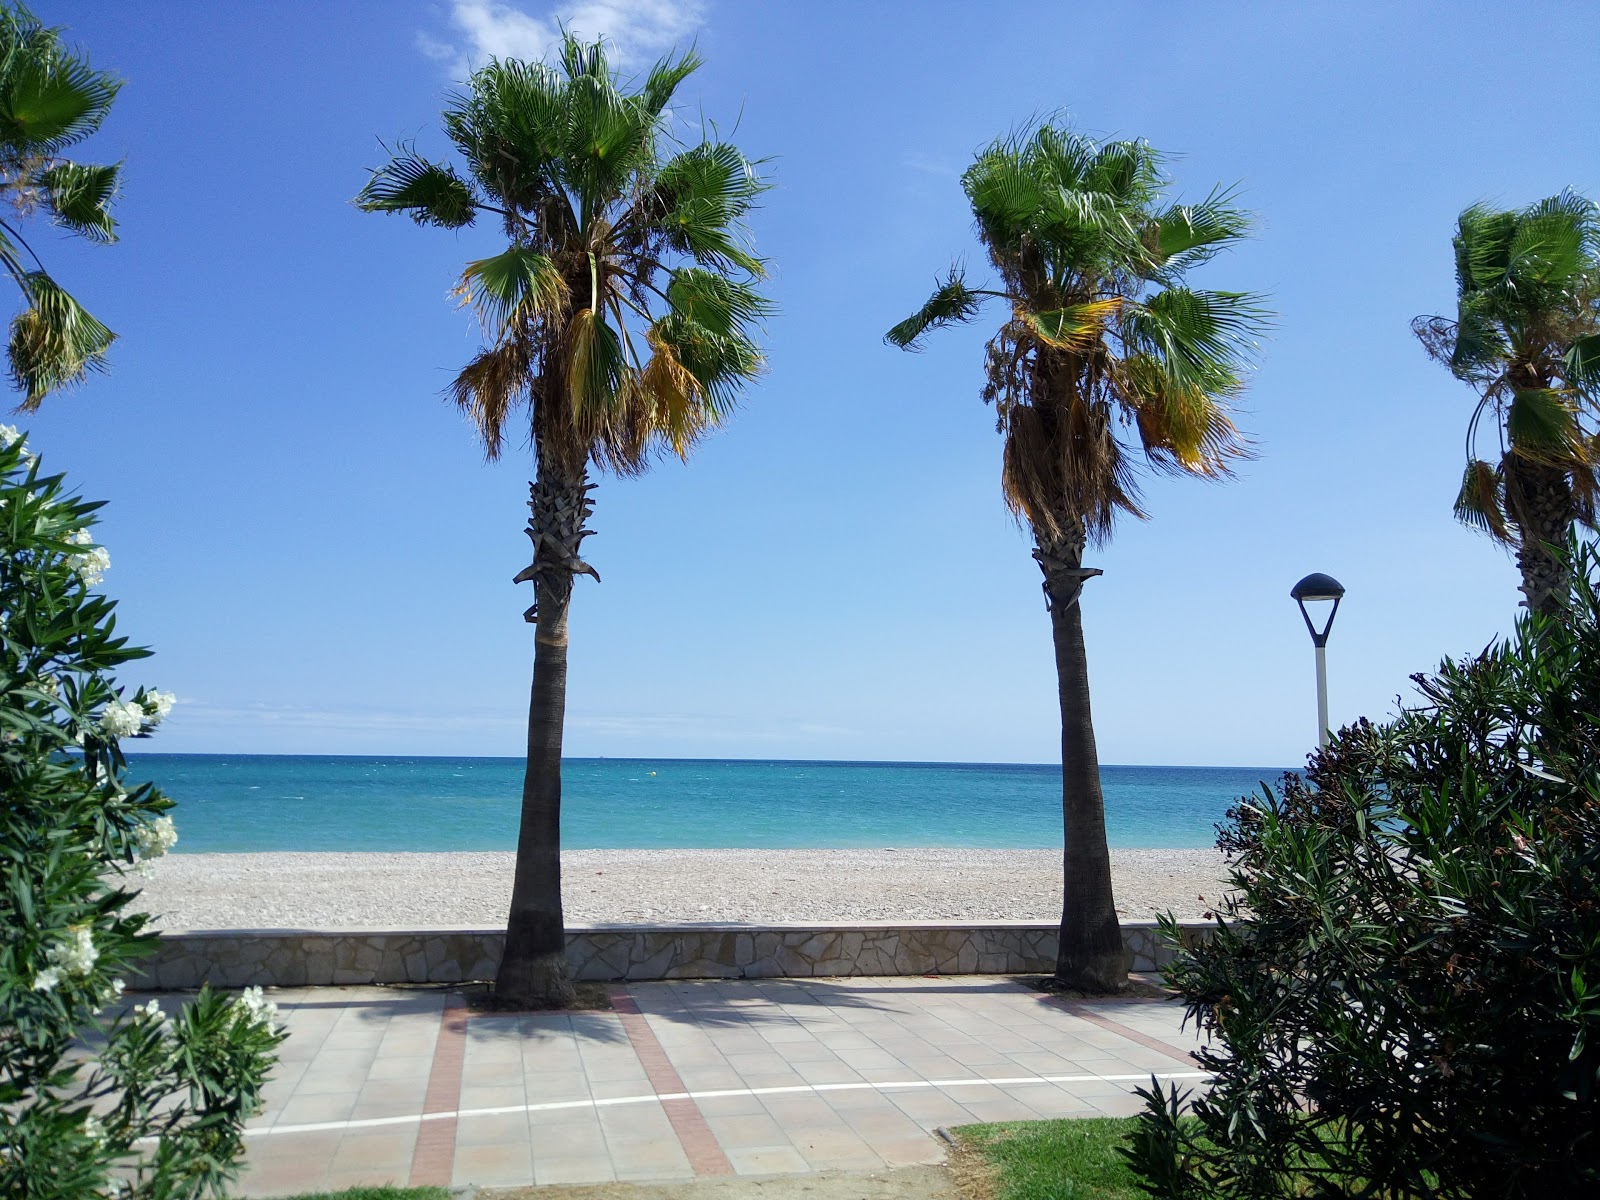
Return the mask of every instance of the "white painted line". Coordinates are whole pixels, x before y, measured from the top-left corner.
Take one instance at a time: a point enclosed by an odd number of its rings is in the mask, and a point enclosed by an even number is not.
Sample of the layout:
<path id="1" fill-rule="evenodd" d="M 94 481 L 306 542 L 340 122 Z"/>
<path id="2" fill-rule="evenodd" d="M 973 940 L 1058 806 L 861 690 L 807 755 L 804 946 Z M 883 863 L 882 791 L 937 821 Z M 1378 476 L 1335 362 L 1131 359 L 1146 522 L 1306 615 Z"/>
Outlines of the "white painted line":
<path id="1" fill-rule="evenodd" d="M 764 1096 L 868 1090 L 945 1089 L 978 1086 L 1010 1087 L 1043 1084 L 1066 1084 L 1096 1082 L 1144 1082 L 1153 1076 L 1159 1080 L 1207 1079 L 1210 1073 L 1199 1070 L 1183 1072 L 1146 1072 L 1114 1075 L 1094 1074 L 1063 1076 L 1032 1076 L 836 1083 L 791 1085 L 775 1087 L 728 1089 L 641 1095 L 493 1107 L 389 1117 L 246 1128 L 245 1136 L 258 1136 L 375 1128 L 444 1119 L 559 1111 L 653 1103 L 669 1100 L 696 1100 L 729 1097 Z"/>

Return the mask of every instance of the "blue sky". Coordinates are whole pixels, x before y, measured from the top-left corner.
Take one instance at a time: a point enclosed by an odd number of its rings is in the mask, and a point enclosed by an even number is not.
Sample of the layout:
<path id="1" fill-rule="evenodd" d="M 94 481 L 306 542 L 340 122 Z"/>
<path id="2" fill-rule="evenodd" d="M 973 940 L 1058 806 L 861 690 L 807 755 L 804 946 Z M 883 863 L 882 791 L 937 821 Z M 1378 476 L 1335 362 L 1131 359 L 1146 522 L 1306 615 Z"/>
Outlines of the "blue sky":
<path id="1" fill-rule="evenodd" d="M 1409 318 L 1454 309 L 1449 240 L 1456 212 L 1477 199 L 1523 204 L 1568 186 L 1600 195 L 1599 9 L 1585 4 L 745 4 L 659 0 L 571 5 L 379 2 L 144 5 L 86 0 L 38 7 L 127 86 L 84 157 L 125 160 L 121 244 L 102 249 L 42 234 L 40 250 L 59 278 L 120 335 L 111 372 L 22 422 L 49 463 L 108 505 L 102 527 L 124 631 L 157 651 L 136 680 L 176 691 L 180 702 L 151 751 L 518 754 L 532 651 L 526 624 L 525 453 L 490 467 L 439 392 L 476 347 L 473 324 L 445 296 L 462 262 L 495 249 L 492 230 L 450 233 L 357 212 L 348 201 L 395 137 L 442 155 L 437 117 L 454 72 L 483 53 L 537 54 L 557 19 L 612 38 L 631 65 L 694 37 L 708 62 L 680 94 L 768 165 L 775 185 L 753 225 L 782 312 L 769 323 L 770 370 L 734 421 L 684 465 L 601 486 L 589 554 L 605 583 L 580 582 L 574 608 L 567 751 L 574 755 L 1049 761 L 1060 752 L 1049 630 L 1027 541 L 1003 512 L 992 416 L 977 397 L 984 324 L 935 336 L 922 356 L 886 349 L 880 334 L 922 302 L 936 274 L 962 254 L 983 274 L 957 178 L 975 149 L 1037 113 L 1063 109 L 1087 132 L 1144 137 L 1169 153 L 1180 195 L 1235 182 L 1261 222 L 1256 240 L 1204 269 L 1198 283 L 1268 292 L 1279 315 L 1241 420 L 1261 452 L 1232 485 L 1153 481 L 1147 523 L 1124 522 L 1083 599 L 1101 757 L 1105 762 L 1273 765 L 1299 762 L 1314 734 L 1311 648 L 1287 588 L 1309 570 L 1330 571 L 1349 588 L 1330 646 L 1333 719 L 1387 713 L 1413 673 L 1507 631 L 1520 598 L 1509 559 L 1450 518 L 1472 396 L 1422 355 Z"/>

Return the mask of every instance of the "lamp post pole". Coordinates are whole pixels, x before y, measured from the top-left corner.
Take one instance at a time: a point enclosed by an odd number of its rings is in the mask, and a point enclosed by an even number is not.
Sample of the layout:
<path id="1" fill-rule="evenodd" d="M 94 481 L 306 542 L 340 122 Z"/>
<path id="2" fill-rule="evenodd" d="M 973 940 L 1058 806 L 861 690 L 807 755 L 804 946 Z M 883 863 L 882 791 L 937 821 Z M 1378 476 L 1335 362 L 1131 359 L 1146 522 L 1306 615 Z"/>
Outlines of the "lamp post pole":
<path id="1" fill-rule="evenodd" d="M 1291 589 L 1291 597 L 1296 600 L 1314 645 L 1316 668 L 1318 725 L 1318 747 L 1327 747 L 1330 726 L 1327 692 L 1326 647 L 1329 633 L 1341 599 L 1344 594 L 1344 587 L 1329 575 L 1314 572 L 1301 580 Z M 1316 627 L 1306 606 L 1306 601 L 1315 602 L 1332 601 L 1332 608 L 1320 630 Z"/>

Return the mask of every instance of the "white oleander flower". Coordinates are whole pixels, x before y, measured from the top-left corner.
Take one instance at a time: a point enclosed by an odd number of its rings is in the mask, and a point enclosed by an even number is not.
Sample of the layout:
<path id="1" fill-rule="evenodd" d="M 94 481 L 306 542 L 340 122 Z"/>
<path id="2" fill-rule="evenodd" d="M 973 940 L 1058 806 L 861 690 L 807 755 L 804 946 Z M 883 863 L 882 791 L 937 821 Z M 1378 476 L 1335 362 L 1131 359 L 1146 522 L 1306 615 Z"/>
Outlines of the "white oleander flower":
<path id="1" fill-rule="evenodd" d="M 160 1021 L 165 1025 L 167 1018 L 156 999 L 152 999 L 144 1005 L 135 1007 L 135 1013 L 140 1014 L 148 1018 Z"/>
<path id="2" fill-rule="evenodd" d="M 82 1133 L 94 1143 L 103 1143 L 106 1139 L 106 1132 L 102 1121 L 95 1114 L 90 1114 L 85 1120 Z"/>
<path id="3" fill-rule="evenodd" d="M 148 715 L 148 723 L 152 726 L 158 725 L 170 712 L 176 700 L 175 694 L 152 689 L 144 694 L 143 703 Z"/>
<path id="4" fill-rule="evenodd" d="M 0 424 L 0 449 L 8 449 L 22 437 L 16 427 L 8 424 Z"/>
<path id="5" fill-rule="evenodd" d="M 75 572 L 86 586 L 92 586 L 100 582 L 111 563 L 109 552 L 102 546 L 94 545 L 92 536 L 87 529 L 79 529 L 66 536 L 68 544 L 91 547 L 83 552 L 69 555 L 66 561 L 69 568 Z"/>
<path id="6" fill-rule="evenodd" d="M 91 971 L 99 956 L 90 927 L 86 925 L 70 927 L 71 939 L 53 944 L 48 950 L 47 957 L 50 963 L 70 975 L 85 976 Z"/>
<path id="7" fill-rule="evenodd" d="M 236 1001 L 236 1007 L 240 1020 L 266 1024 L 270 1026 L 274 1024 L 279 1010 L 276 1004 L 266 999 L 260 986 L 254 986 L 243 989 Z"/>
<path id="8" fill-rule="evenodd" d="M 143 706 L 134 701 L 110 701 L 101 715 L 101 728 L 109 737 L 116 738 L 134 735 L 140 731 L 145 721 L 145 712 Z"/>
<path id="9" fill-rule="evenodd" d="M 147 860 L 162 857 L 176 844 L 178 837 L 173 820 L 169 817 L 163 815 L 152 819 L 140 826 L 134 834 L 136 855 L 141 859 Z"/>
<path id="10" fill-rule="evenodd" d="M 59 698 L 61 693 L 61 681 L 58 675 L 45 674 L 40 676 L 37 682 L 38 689 L 53 698 Z"/>
<path id="11" fill-rule="evenodd" d="M 33 990 L 44 992 L 50 992 L 60 983 L 62 976 L 61 970 L 57 967 L 51 966 L 40 971 L 36 976 L 33 986 Z"/>

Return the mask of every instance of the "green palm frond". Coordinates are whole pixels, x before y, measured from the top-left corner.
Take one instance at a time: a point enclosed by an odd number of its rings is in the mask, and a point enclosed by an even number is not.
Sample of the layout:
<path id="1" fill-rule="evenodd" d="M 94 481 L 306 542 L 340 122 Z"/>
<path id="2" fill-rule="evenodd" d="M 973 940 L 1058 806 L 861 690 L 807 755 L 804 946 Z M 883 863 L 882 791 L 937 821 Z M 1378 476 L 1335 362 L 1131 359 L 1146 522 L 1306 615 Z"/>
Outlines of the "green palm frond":
<path id="1" fill-rule="evenodd" d="M 1584 249 L 1584 237 L 1581 223 L 1573 214 L 1557 210 L 1532 215 L 1519 222 L 1508 249 L 1506 272 L 1509 279 L 1517 283 L 1559 284 L 1569 279 L 1581 269 Z"/>
<path id="2" fill-rule="evenodd" d="M 526 247 L 512 246 L 497 256 L 468 262 L 454 293 L 479 312 L 491 337 L 501 337 L 516 322 L 523 319 L 556 317 L 565 309 L 570 294 L 566 283 L 550 258 Z"/>
<path id="3" fill-rule="evenodd" d="M 1600 393 L 1600 333 L 1592 333 L 1574 339 L 1563 360 L 1570 384 L 1576 390 L 1593 396 Z"/>
<path id="4" fill-rule="evenodd" d="M 432 163 L 409 152 L 401 152 L 384 166 L 373 170 L 367 183 L 355 198 L 355 204 L 365 212 L 404 212 L 420 225 L 455 229 L 473 224 L 479 206 L 471 186 L 449 166 Z"/>
<path id="5" fill-rule="evenodd" d="M 663 164 L 657 176 L 653 192 L 663 227 L 670 229 L 676 213 L 686 204 L 700 202 L 708 205 L 707 211 L 713 219 L 725 224 L 737 221 L 747 215 L 756 199 L 770 186 L 760 178 L 757 168 L 736 146 L 725 142 L 706 141 L 681 152 Z"/>
<path id="6" fill-rule="evenodd" d="M 1018 244 L 1031 228 L 1043 206 L 1047 184 L 1039 179 L 1019 156 L 996 147 L 980 154 L 963 175 L 962 184 L 985 237 L 994 244 L 1008 246 Z"/>
<path id="7" fill-rule="evenodd" d="M 640 102 L 648 113 L 658 115 L 665 111 L 682 82 L 702 66 L 705 59 L 692 49 L 675 58 L 667 57 L 657 62 L 648 75 L 639 96 Z"/>
<path id="8" fill-rule="evenodd" d="M 1195 204 L 1174 204 L 1158 215 L 1155 220 L 1154 247 L 1163 266 L 1185 270 L 1209 259 L 1231 244 L 1248 237 L 1254 224 L 1250 214 L 1233 203 L 1237 191 L 1230 188 L 1216 188 L 1202 201 Z"/>
<path id="9" fill-rule="evenodd" d="M 973 320 L 986 297 L 995 293 L 971 289 L 966 284 L 959 267 L 952 267 L 947 276 L 917 313 L 893 326 L 885 335 L 884 340 L 889 344 L 905 349 L 920 349 L 922 336 L 931 329 Z"/>
<path id="10" fill-rule="evenodd" d="M 1257 338 L 1267 329 L 1269 317 L 1260 297 L 1251 293 L 1195 290 L 1176 286 L 1158 292 L 1143 303 L 1128 304 L 1123 315 L 1123 330 L 1130 347 L 1159 361 L 1173 385 L 1217 388 L 1220 380 L 1233 378 L 1253 360 Z"/>
<path id="11" fill-rule="evenodd" d="M 731 144 L 707 141 L 672 157 L 661 168 L 653 186 L 624 218 L 658 232 L 672 250 L 691 257 L 704 266 L 721 271 L 736 270 L 758 279 L 766 275 L 766 265 L 742 243 L 736 229 L 768 185 L 760 178 L 755 165 Z"/>
<path id="12" fill-rule="evenodd" d="M 1107 321 L 1122 308 L 1121 297 L 1111 297 L 1036 313 L 1018 307 L 1017 318 L 1030 327 L 1039 340 L 1054 348 L 1084 353 L 1104 336 Z"/>
<path id="13" fill-rule="evenodd" d="M 105 369 L 105 353 L 117 336 L 91 315 L 78 302 L 43 271 L 33 271 L 22 277 L 29 303 L 11 324 L 9 351 L 10 372 L 14 385 L 25 394 L 20 407 L 25 411 L 35 411 L 44 396 L 55 389 L 81 381 L 87 372 Z"/>
<path id="14" fill-rule="evenodd" d="M 16 160 L 57 155 L 101 127 L 121 86 L 121 81 L 67 50 L 57 30 L 44 27 L 23 9 L 7 7 L 0 17 L 0 145 Z"/>
<path id="15" fill-rule="evenodd" d="M 600 315 L 587 307 L 573 312 L 567 331 L 567 388 L 573 413 L 580 426 L 596 428 L 604 424 L 618 400 L 626 372 L 626 364 L 621 340 L 616 330 Z"/>
<path id="16" fill-rule="evenodd" d="M 34 184 L 40 189 L 57 224 L 97 242 L 108 243 L 116 240 L 116 224 L 109 211 L 110 204 L 116 193 L 119 170 L 118 166 L 56 162 L 36 174 Z"/>
<path id="17" fill-rule="evenodd" d="M 707 270 L 696 268 L 682 268 L 672 272 L 666 298 L 674 314 L 726 337 L 740 334 L 750 325 L 771 316 L 775 306 L 751 286 Z"/>
<path id="18" fill-rule="evenodd" d="M 562 161 L 573 120 L 566 84 L 559 71 L 545 64 L 509 59 L 494 61 L 472 74 L 466 90 L 451 97 L 442 119 L 446 134 L 466 160 L 479 187 L 514 208 L 530 208 L 554 196 L 565 185 Z"/>
<path id="19" fill-rule="evenodd" d="M 732 412 L 745 385 L 759 377 L 763 368 L 763 359 L 755 340 L 742 330 L 722 331 L 706 326 L 675 312 L 661 318 L 654 327 L 656 336 L 671 348 L 677 360 L 695 379 L 700 387 L 696 397 L 705 409 L 708 421 L 719 422 Z"/>
<path id="20" fill-rule="evenodd" d="M 1555 389 L 1523 389 L 1515 393 L 1507 409 L 1505 426 L 1512 453 L 1532 461 L 1562 465 L 1585 458 L 1582 434 L 1575 409 Z"/>

